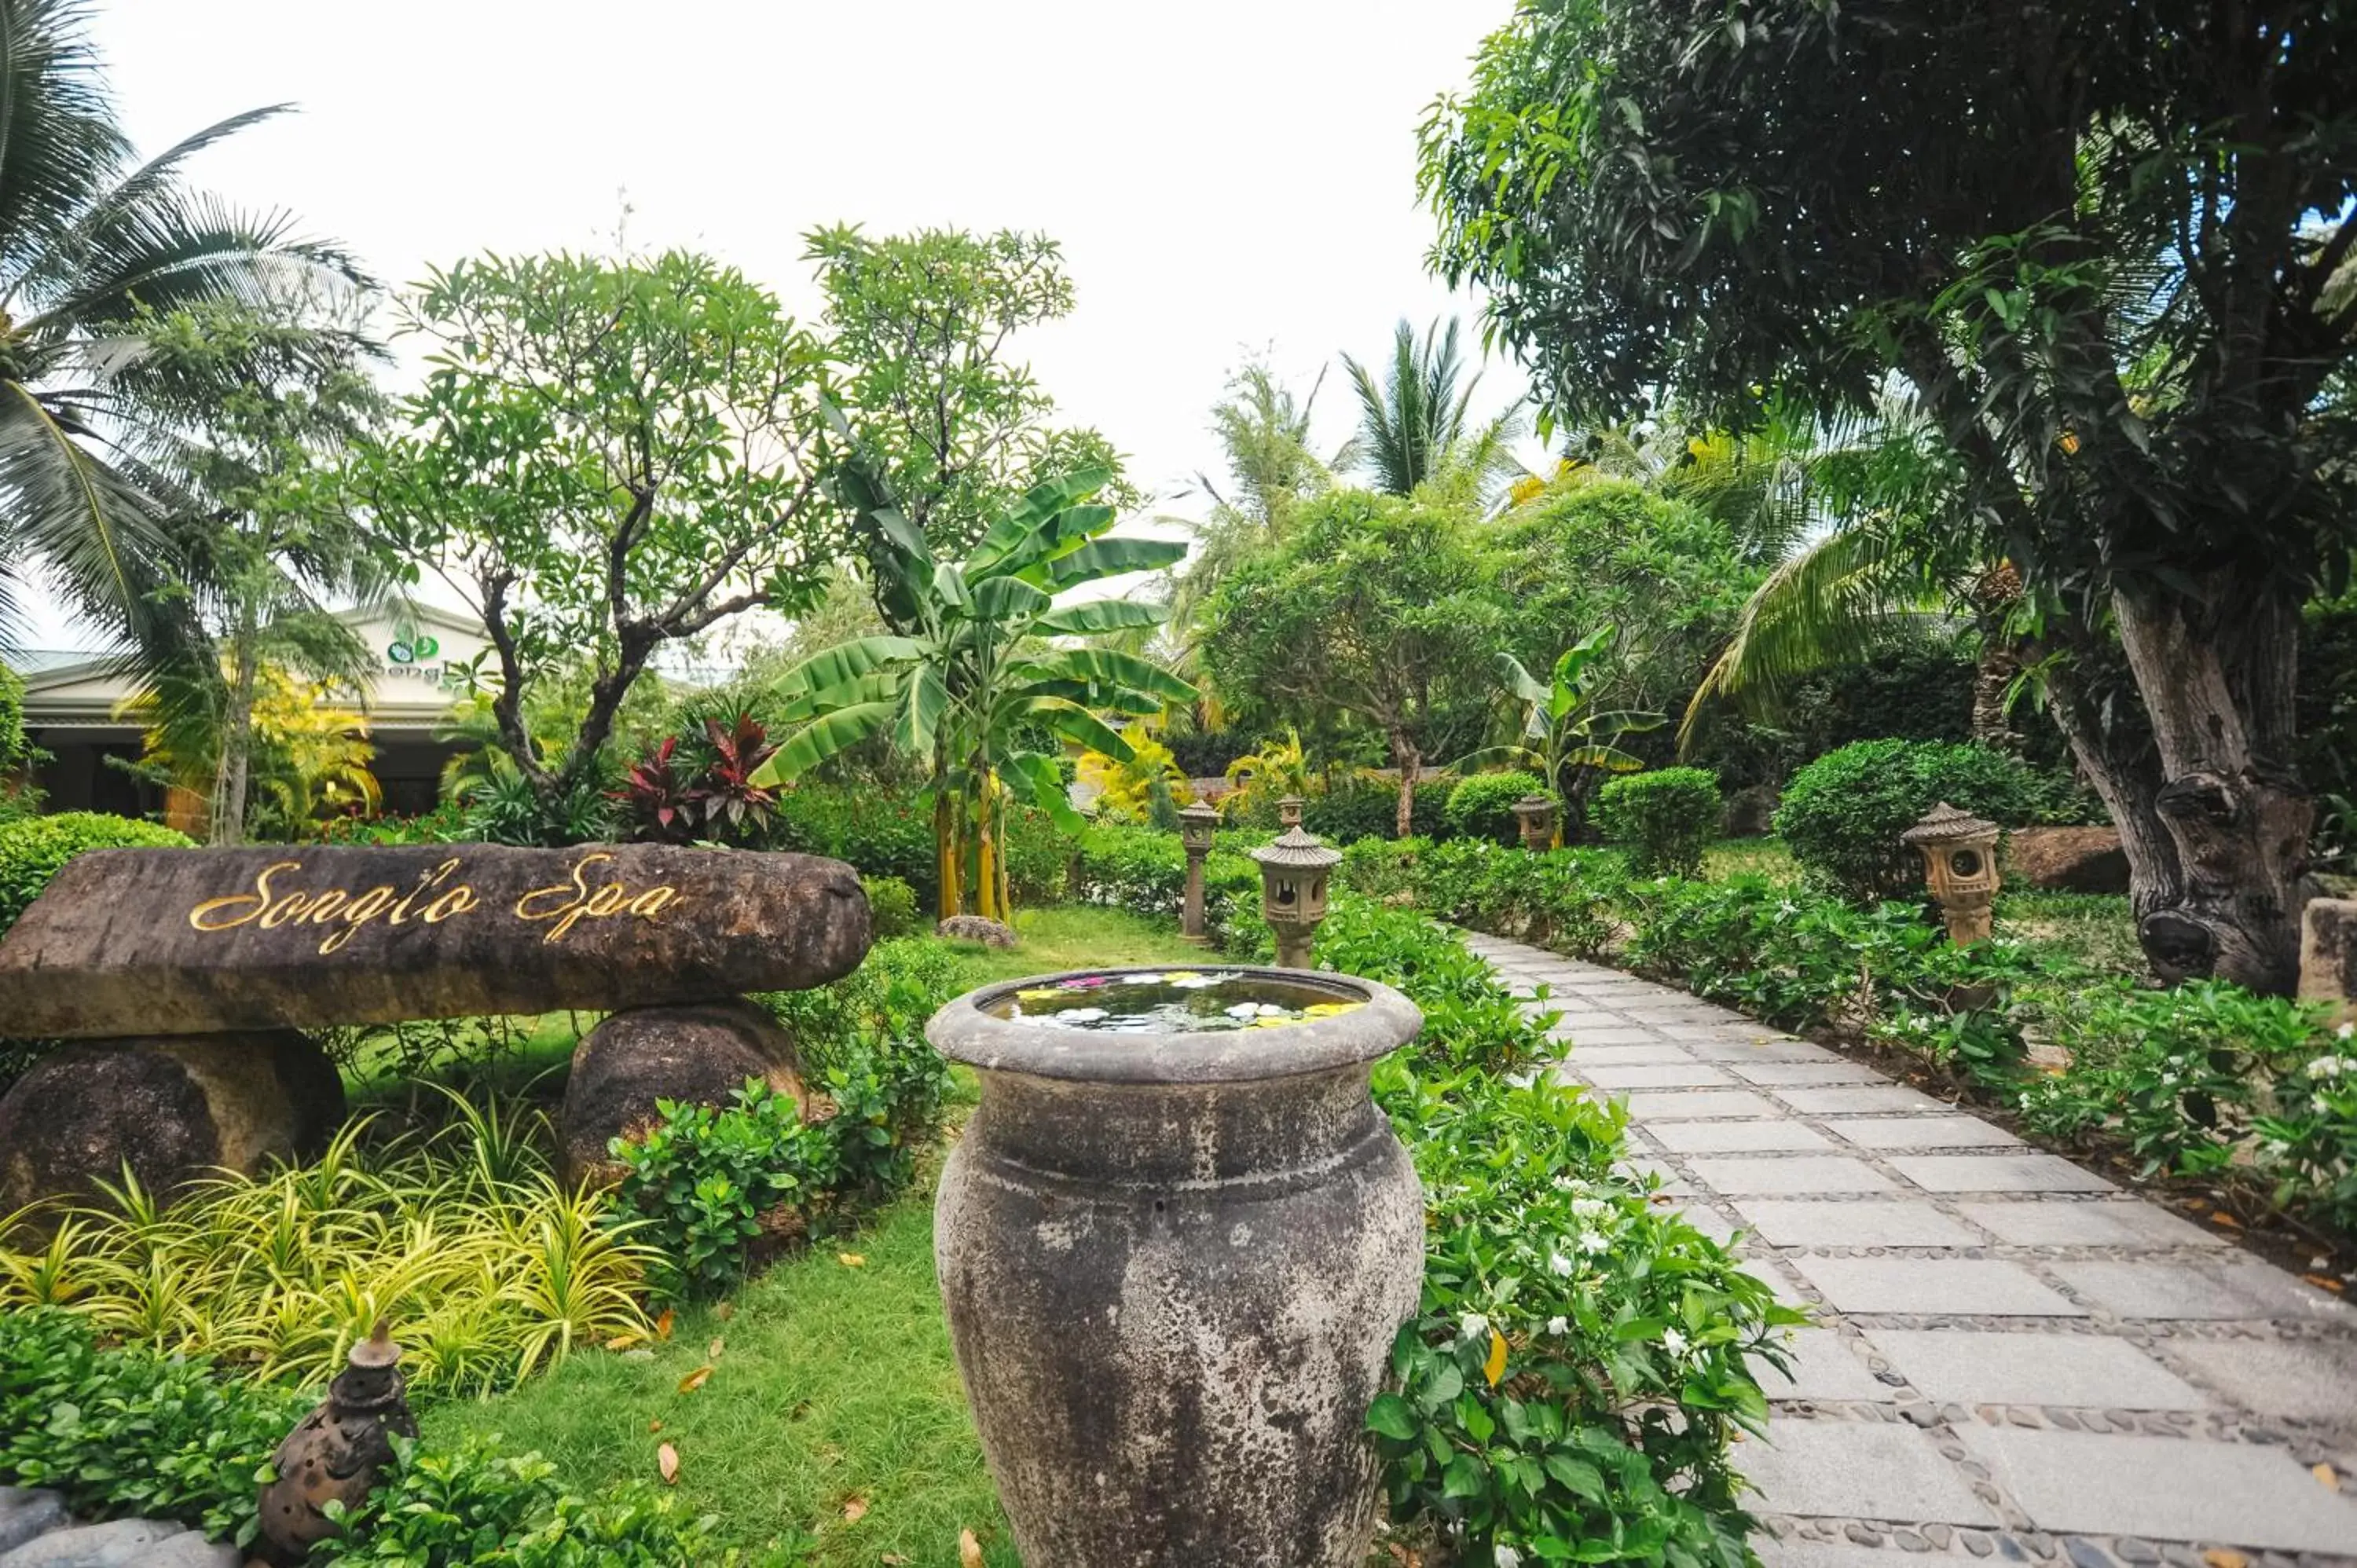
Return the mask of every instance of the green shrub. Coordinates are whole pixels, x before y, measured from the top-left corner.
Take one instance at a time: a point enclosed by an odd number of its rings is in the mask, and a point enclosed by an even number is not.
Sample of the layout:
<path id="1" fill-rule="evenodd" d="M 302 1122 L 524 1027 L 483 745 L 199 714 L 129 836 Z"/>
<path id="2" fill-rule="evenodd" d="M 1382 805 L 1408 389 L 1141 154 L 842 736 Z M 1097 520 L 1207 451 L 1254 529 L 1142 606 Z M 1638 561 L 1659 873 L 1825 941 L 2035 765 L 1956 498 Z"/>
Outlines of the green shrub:
<path id="1" fill-rule="evenodd" d="M 730 1108 L 658 1101 L 659 1122 L 638 1139 L 616 1138 L 609 1150 L 626 1169 L 619 1191 L 626 1208 L 645 1219 L 636 1237 L 662 1250 L 677 1277 L 668 1283 L 671 1294 L 717 1294 L 745 1278 L 764 1241 L 777 1246 L 793 1235 L 835 1181 L 837 1144 L 829 1123 L 804 1124 L 796 1101 L 755 1079 L 736 1092 Z M 784 1230 L 788 1211 L 798 1223 L 794 1233 Z"/>
<path id="2" fill-rule="evenodd" d="M 861 878 L 870 906 L 872 939 L 880 941 L 912 935 L 918 929 L 918 903 L 914 888 L 901 877 L 890 875 L 868 876 Z"/>
<path id="3" fill-rule="evenodd" d="M 1356 774 L 1340 781 L 1335 789 L 1308 796 L 1304 811 L 1304 828 L 1331 843 L 1343 844 L 1369 836 L 1394 838 L 1398 789 L 1389 781 Z M 1411 836 L 1437 839 L 1448 836 L 1446 807 L 1449 790 L 1444 784 L 1421 784 L 1415 791 L 1411 818 Z"/>
<path id="4" fill-rule="evenodd" d="M 1901 843 L 1900 835 L 1942 800 L 2008 827 L 2040 821 L 2047 794 L 2043 779 L 2016 757 L 1973 745 L 1879 740 L 1853 744 L 1828 754 L 1796 772 L 1785 789 L 1773 823 L 1799 863 L 1822 885 L 1860 902 L 1917 895 L 1921 886 L 1921 857 Z"/>
<path id="5" fill-rule="evenodd" d="M 1507 846 L 1520 843 L 1520 827 L 1512 808 L 1515 801 L 1544 789 L 1538 776 L 1523 771 L 1473 774 L 1458 782 L 1448 792 L 1443 816 L 1451 836 L 1480 838 Z"/>
<path id="6" fill-rule="evenodd" d="M 856 787 L 805 781 L 780 792 L 770 846 L 846 861 L 865 877 L 897 877 L 914 890 L 920 911 L 937 908 L 940 885 L 931 816 L 913 790 L 894 790 L 873 785 Z M 1018 806 L 1006 812 L 1006 847 L 1009 886 L 1018 904 L 1043 902 L 1061 896 L 1071 842 L 1040 811 Z"/>
<path id="7" fill-rule="evenodd" d="M 83 1318 L 60 1310 L 19 1308 L 0 1314 L 0 1483 L 59 1489 L 71 1510 L 82 1517 L 146 1516 L 169 1519 L 242 1546 L 252 1542 L 258 1529 L 255 1476 L 313 1402 L 312 1395 L 221 1378 L 204 1359 L 171 1357 L 140 1347 L 102 1350 Z"/>
<path id="8" fill-rule="evenodd" d="M 1625 849 L 1632 873 L 1641 876 L 1670 875 L 1691 877 L 1700 873 L 1704 850 L 1717 834 L 1722 806 L 1717 775 L 1705 769 L 1681 767 L 1653 770 L 1612 779 L 1603 786 L 1597 799 L 1598 822 L 1606 840 Z"/>
<path id="9" fill-rule="evenodd" d="M 0 933 L 11 927 L 68 861 L 85 851 L 118 847 L 195 847 L 192 840 L 177 831 L 143 821 L 94 812 L 70 812 L 16 821 L 0 828 Z"/>

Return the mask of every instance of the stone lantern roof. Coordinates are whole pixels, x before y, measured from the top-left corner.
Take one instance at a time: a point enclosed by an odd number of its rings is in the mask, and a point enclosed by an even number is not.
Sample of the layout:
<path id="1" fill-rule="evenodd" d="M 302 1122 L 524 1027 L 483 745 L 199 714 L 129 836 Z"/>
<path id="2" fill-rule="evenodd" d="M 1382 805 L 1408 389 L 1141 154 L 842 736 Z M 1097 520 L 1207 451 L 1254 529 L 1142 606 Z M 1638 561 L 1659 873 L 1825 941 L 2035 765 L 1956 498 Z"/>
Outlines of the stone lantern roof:
<path id="1" fill-rule="evenodd" d="M 1250 857 L 1265 867 L 1281 869 L 1318 870 L 1329 868 L 1342 861 L 1342 854 L 1297 825 L 1265 846 L 1248 851 Z"/>
<path id="2" fill-rule="evenodd" d="M 1218 822 L 1221 813 L 1217 808 L 1199 800 L 1178 811 L 1178 815 L 1187 821 Z"/>
<path id="3" fill-rule="evenodd" d="M 1900 834 L 1901 842 L 1911 846 L 1921 846 L 1968 842 L 1994 837 L 2001 832 L 2001 825 L 1977 817 L 1943 800 L 1915 824 Z"/>

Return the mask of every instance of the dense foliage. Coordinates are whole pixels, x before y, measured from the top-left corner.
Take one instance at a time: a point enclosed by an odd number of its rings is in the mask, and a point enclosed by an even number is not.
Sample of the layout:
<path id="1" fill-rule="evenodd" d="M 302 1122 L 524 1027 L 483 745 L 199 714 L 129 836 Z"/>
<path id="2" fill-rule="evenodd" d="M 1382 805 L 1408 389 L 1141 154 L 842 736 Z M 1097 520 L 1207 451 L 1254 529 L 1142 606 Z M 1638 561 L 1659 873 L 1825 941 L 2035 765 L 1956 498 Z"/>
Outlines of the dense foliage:
<path id="1" fill-rule="evenodd" d="M 1608 423 L 1668 396 L 1698 418 L 1749 430 L 1781 402 L 1828 424 L 1885 421 L 1894 391 L 1910 407 L 1892 423 L 1919 503 L 1862 514 L 1851 562 L 1878 554 L 1927 581 L 1969 582 L 2003 562 L 2018 581 L 2005 628 L 2126 839 L 2145 946 L 2165 974 L 2212 973 L 2287 993 L 2296 973 L 2300 876 L 2313 809 L 2287 766 L 2295 746 L 2295 641 L 2301 606 L 2319 585 L 2340 586 L 2357 516 L 2350 382 L 2357 360 L 2357 170 L 2350 77 L 2357 17 L 2316 0 L 2260 13 L 2184 1 L 2129 11 L 2100 0 L 1953 7 L 1782 0 L 1526 0 L 1480 49 L 1469 91 L 1439 105 L 1424 128 L 1422 183 L 1441 223 L 1437 259 L 1450 281 L 1480 286 L 1501 335 L 1529 360 L 1556 412 Z"/>
<path id="2" fill-rule="evenodd" d="M 86 1321 L 67 1312 L 45 1308 L 0 1314 L 0 1482 L 59 1489 L 77 1516 L 167 1518 L 243 1547 L 258 1533 L 257 1483 L 275 1448 L 312 1403 L 310 1396 L 227 1379 L 205 1359 L 162 1355 L 145 1348 L 102 1348 Z M 397 1563 L 408 1568 L 683 1568 L 704 1560 L 705 1527 L 681 1520 L 666 1500 L 626 1497 L 590 1503 L 553 1485 L 554 1467 L 535 1455 L 504 1458 L 483 1444 L 440 1455 L 403 1440 L 394 1468 L 361 1509 L 345 1519 L 345 1535 L 314 1549 L 312 1562 Z"/>
<path id="3" fill-rule="evenodd" d="M 1479 838 L 1502 844 L 1519 843 L 1519 823 L 1512 808 L 1517 800 L 1544 789 L 1538 774 L 1515 770 L 1503 772 L 1473 774 L 1458 782 L 1447 794 L 1443 815 L 1451 836 Z"/>
<path id="4" fill-rule="evenodd" d="M 1800 1316 L 1775 1304 L 1772 1291 L 1615 1166 L 1626 1149 L 1621 1114 L 1607 1102 L 1534 1070 L 1552 1051 L 1547 1017 L 1528 1015 L 1484 961 L 1417 914 L 1345 896 L 1318 934 L 1319 964 L 1399 986 L 1425 1013 L 1418 1042 L 1377 1068 L 1376 1095 L 1412 1152 L 1427 1195 L 1430 1240 L 1419 1316 L 1402 1328 L 1392 1353 L 1399 1391 L 1381 1396 L 1370 1412 L 1394 1528 L 1443 1531 L 1468 1563 L 1674 1563 L 1741 1568 L 1747 1527 L 1730 1445 L 1739 1429 L 1760 1430 L 1767 1411 L 1749 1359 L 1780 1359 L 1776 1331 Z"/>
<path id="5" fill-rule="evenodd" d="M 1604 839 L 1624 849 L 1635 875 L 1699 875 L 1704 850 L 1718 834 L 1722 803 L 1717 776 L 1707 770 L 1692 768 L 1671 768 L 1644 772 L 1607 781 L 1597 796 L 1597 821 Z"/>
<path id="6" fill-rule="evenodd" d="M 67 812 L 0 823 L 0 932 L 5 932 L 68 860 L 88 850 L 129 847 L 193 847 L 193 841 L 175 830 L 142 821 L 93 812 Z"/>
<path id="7" fill-rule="evenodd" d="M 1861 901 L 1910 896 L 1922 885 L 1921 862 L 1900 836 L 1942 801 L 2012 829 L 2045 820 L 2050 794 L 2046 780 L 2012 756 L 1973 745 L 1876 740 L 1853 744 L 1828 754 L 1796 772 L 1785 787 L 1773 825 L 1803 865 L 1835 891 Z"/>

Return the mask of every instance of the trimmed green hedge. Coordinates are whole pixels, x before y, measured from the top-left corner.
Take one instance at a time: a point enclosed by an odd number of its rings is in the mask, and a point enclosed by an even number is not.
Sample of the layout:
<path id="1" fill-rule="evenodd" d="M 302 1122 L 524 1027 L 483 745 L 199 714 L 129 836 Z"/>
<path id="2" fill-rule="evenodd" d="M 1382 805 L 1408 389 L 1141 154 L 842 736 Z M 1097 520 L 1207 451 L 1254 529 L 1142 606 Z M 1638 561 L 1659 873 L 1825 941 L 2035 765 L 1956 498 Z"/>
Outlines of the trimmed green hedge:
<path id="1" fill-rule="evenodd" d="M 71 812 L 19 820 L 0 827 L 0 932 L 5 932 L 68 861 L 87 850 L 124 847 L 194 847 L 194 841 L 172 829 L 143 821 L 94 812 Z"/>
<path id="2" fill-rule="evenodd" d="M 1718 832 L 1722 808 L 1717 778 L 1713 772 L 1695 768 L 1670 768 L 1619 778 L 1605 783 L 1597 799 L 1597 818 L 1605 840 L 1624 848 L 1635 875 L 1694 876 L 1701 870 L 1703 853 Z"/>
<path id="3" fill-rule="evenodd" d="M 1535 774 L 1524 771 L 1474 774 L 1461 780 L 1448 793 L 1443 817 L 1452 837 L 1476 837 L 1508 845 L 1520 843 L 1519 822 L 1512 810 L 1515 801 L 1542 790 L 1542 782 Z"/>
<path id="4" fill-rule="evenodd" d="M 1914 897 L 1923 886 L 1921 859 L 1899 836 L 1942 800 L 2009 828 L 2042 820 L 2049 792 L 2047 781 L 2017 757 L 1971 744 L 1878 740 L 1856 743 L 1827 754 L 1795 773 L 1786 786 L 1773 823 L 1798 862 L 1821 884 L 1857 902 Z"/>

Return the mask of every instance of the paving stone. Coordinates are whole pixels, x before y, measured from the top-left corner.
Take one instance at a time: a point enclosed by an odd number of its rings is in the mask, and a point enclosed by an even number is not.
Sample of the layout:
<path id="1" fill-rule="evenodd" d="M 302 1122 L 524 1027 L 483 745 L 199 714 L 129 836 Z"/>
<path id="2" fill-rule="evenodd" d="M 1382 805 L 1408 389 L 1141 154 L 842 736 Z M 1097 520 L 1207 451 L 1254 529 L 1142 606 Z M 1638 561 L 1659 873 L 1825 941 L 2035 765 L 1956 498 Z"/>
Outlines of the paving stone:
<path id="1" fill-rule="evenodd" d="M 0 1556 L 0 1568 L 129 1568 L 150 1562 L 157 1544 L 185 1532 L 179 1525 L 142 1520 L 127 1520 L 76 1527 L 46 1533 Z"/>
<path id="2" fill-rule="evenodd" d="M 1770 1399 L 1889 1402 L 1897 1397 L 1898 1390 L 1879 1380 L 1840 1334 L 1826 1328 L 1804 1328 L 1795 1331 L 1790 1349 L 1792 1365 L 1789 1377 L 1762 1358 L 1753 1358 L 1751 1367 L 1763 1391 Z"/>
<path id="3" fill-rule="evenodd" d="M 148 1550 L 147 1555 L 137 1559 L 137 1568 L 241 1568 L 242 1555 L 230 1546 L 210 1542 L 201 1533 L 190 1531 L 172 1538 Z"/>
<path id="4" fill-rule="evenodd" d="M 1649 1126 L 1648 1133 L 1674 1154 L 1700 1154 L 1791 1151 L 1832 1151 L 1836 1145 L 1804 1122 L 1788 1120 L 1751 1120 L 1719 1122 L 1663 1122 Z"/>
<path id="5" fill-rule="evenodd" d="M 1760 1094 L 1740 1090 L 1636 1092 L 1627 1096 L 1627 1109 L 1631 1119 L 1642 1122 L 1667 1120 L 1728 1117 L 1777 1118 L 1781 1113 L 1778 1105 Z"/>
<path id="6" fill-rule="evenodd" d="M 1834 1541 L 1825 1541 L 1796 1536 L 1783 1540 L 1761 1533 L 1753 1536 L 1750 1542 L 1766 1568 L 1896 1568 L 1897 1555 L 1890 1550 Z"/>
<path id="7" fill-rule="evenodd" d="M 1897 1150 L 1986 1146 L 2019 1146 L 2021 1141 L 2009 1133 L 1975 1117 L 1961 1114 L 1905 1117 L 1848 1117 L 1831 1124 L 1841 1137 L 1857 1145 L 1876 1149 Z"/>
<path id="8" fill-rule="evenodd" d="M 1587 1047 L 1640 1047 L 1661 1043 L 1661 1036 L 1650 1030 L 1633 1026 L 1620 1026 L 1595 1028 L 1580 1028 L 1566 1031 L 1559 1026 L 1550 1032 L 1551 1037 L 1569 1039 L 1576 1050 Z M 1688 1055 L 1683 1059 L 1696 1059 Z"/>
<path id="9" fill-rule="evenodd" d="M 1770 1195 L 1895 1191 L 1892 1180 L 1862 1161 L 1844 1156 L 1798 1155 L 1785 1158 L 1703 1157 L 1688 1160 L 1688 1167 L 1698 1181 L 1720 1193 Z"/>
<path id="10" fill-rule="evenodd" d="M 1577 1010 L 1566 1009 L 1561 1012 L 1555 1027 L 1559 1030 L 1575 1030 L 1623 1028 L 1627 1026 L 1626 1020 L 1617 1012 L 1606 1010 Z"/>
<path id="11" fill-rule="evenodd" d="M 2281 1447 L 2112 1434 L 2104 1435 L 1973 1425 L 1960 1434 L 2040 1530 L 2194 1542 L 2231 1542 L 2242 1548 L 2348 1553 L 2357 1542 L 2357 1499 L 2327 1490 Z"/>
<path id="12" fill-rule="evenodd" d="M 1872 1328 L 1867 1337 L 1917 1390 L 1941 1402 L 2159 1410 L 2201 1410 L 2215 1402 L 2126 1340 L 2095 1335 Z"/>
<path id="13" fill-rule="evenodd" d="M 1716 1026 L 1686 1026 L 1674 1025 L 1662 1026 L 1662 1035 L 1688 1047 L 1697 1058 L 1733 1063 L 1830 1063 L 1839 1059 L 1835 1053 L 1802 1041 L 1766 1037 Z"/>
<path id="14" fill-rule="evenodd" d="M 1585 1076 L 1598 1088 L 1620 1090 L 1727 1086 L 1733 1082 L 1726 1071 L 1715 1067 L 1689 1060 L 1681 1064 L 1619 1067 L 1607 1066 L 1583 1069 L 1576 1050 L 1570 1065 L 1575 1070 L 1584 1070 Z"/>
<path id="15" fill-rule="evenodd" d="M 1834 1202 L 1781 1201 L 1747 1198 L 1736 1203 L 1738 1213 L 1766 1240 L 1783 1247 L 1958 1247 L 1976 1245 L 1979 1239 L 1972 1230 L 1926 1200 L 1875 1200 Z"/>
<path id="16" fill-rule="evenodd" d="M 1787 1087 L 1778 1090 L 1778 1097 L 1794 1110 L 1808 1114 L 1952 1112 L 1953 1106 L 1900 1085 L 1846 1087 Z"/>
<path id="17" fill-rule="evenodd" d="M 2239 1256 L 2183 1262 L 2094 1260 L 2057 1262 L 2053 1272 L 2075 1291 L 2105 1310 L 2129 1318 L 2357 1320 L 2357 1310 L 2257 1260 Z"/>
<path id="18" fill-rule="evenodd" d="M 1695 1059 L 1678 1047 L 1663 1042 L 1609 1045 L 1592 1044 L 1585 1039 L 1575 1041 L 1567 1064 L 1579 1070 L 1609 1067 L 1694 1065 Z"/>
<path id="19" fill-rule="evenodd" d="M 1914 1257 L 1832 1258 L 1801 1255 L 1787 1260 L 1823 1293 L 1833 1308 L 1845 1313 L 1929 1314 L 2084 1316 L 2086 1311 L 2047 1285 L 2018 1263 L 1999 1260 L 1918 1258 Z"/>
<path id="20" fill-rule="evenodd" d="M 1845 1520 L 1867 1519 L 1994 1525 L 2000 1521 L 1921 1431 L 1906 1424 L 1834 1420 L 1805 1421 L 1771 1419 L 1767 1444 L 1744 1444 L 1734 1452 L 1736 1466 L 1762 1490 L 1758 1507 L 1767 1511 Z"/>
<path id="21" fill-rule="evenodd" d="M 2184 1364 L 2238 1406 L 2271 1416 L 2357 1427 L 2357 1340 L 2328 1339 L 2284 1341 L 2170 1338 L 2162 1346 L 2167 1356 Z"/>
<path id="22" fill-rule="evenodd" d="M 1892 1155 L 1889 1163 L 1915 1184 L 1934 1192 L 2076 1192 L 2114 1190 L 2113 1184 L 2060 1156 L 2039 1153 L 1941 1155 Z"/>
<path id="23" fill-rule="evenodd" d="M 1764 1086 L 1792 1086 L 1806 1087 L 1851 1084 L 1882 1085 L 1890 1082 L 1887 1076 L 1864 1066 L 1837 1060 L 1830 1063 L 1806 1062 L 1741 1062 L 1729 1064 L 1731 1070 L 1747 1081 Z"/>
<path id="24" fill-rule="evenodd" d="M 1675 1169 L 1661 1160 L 1641 1156 L 1624 1158 L 1615 1166 L 1616 1170 L 1642 1181 L 1649 1177 L 1657 1179 L 1659 1192 L 1674 1195 L 1691 1194 L 1694 1189 Z"/>
<path id="25" fill-rule="evenodd" d="M 1626 1018 L 1652 1026 L 1713 1022 L 1720 1015 L 1718 1010 L 1706 1004 L 1693 1004 L 1668 1005 L 1641 1004 L 1622 1006 L 1619 1009 Z"/>
<path id="26" fill-rule="evenodd" d="M 2224 1241 L 2144 1201 L 2130 1199 L 2097 1200 L 2080 1202 L 2016 1201 L 1973 1201 L 1957 1204 L 1960 1212 L 2007 1244 L 2036 1246 L 2223 1247 Z"/>
<path id="27" fill-rule="evenodd" d="M 1737 1229 L 1733 1222 L 1713 1208 L 1697 1203 L 1685 1205 L 1679 1209 L 1680 1217 L 1703 1235 L 1723 1245 L 1731 1240 Z"/>

